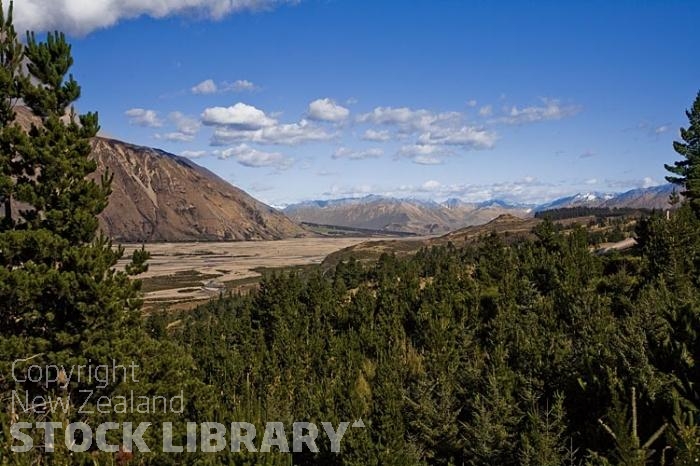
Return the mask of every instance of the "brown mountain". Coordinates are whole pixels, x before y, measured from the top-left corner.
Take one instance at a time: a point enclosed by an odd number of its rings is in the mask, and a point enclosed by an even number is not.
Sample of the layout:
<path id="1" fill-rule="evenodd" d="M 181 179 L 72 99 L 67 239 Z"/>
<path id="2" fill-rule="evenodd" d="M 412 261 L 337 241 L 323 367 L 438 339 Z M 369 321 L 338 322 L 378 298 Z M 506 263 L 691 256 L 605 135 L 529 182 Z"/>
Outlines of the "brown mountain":
<path id="1" fill-rule="evenodd" d="M 284 213 L 297 222 L 302 222 L 377 230 L 414 233 L 421 235 L 443 234 L 465 226 L 484 224 L 505 213 L 509 213 L 523 217 L 532 216 L 527 208 L 520 206 L 513 206 L 495 201 L 487 203 L 467 203 L 456 200 L 451 200 L 441 203 L 411 199 L 400 199 L 378 196 L 367 196 L 362 198 L 354 198 L 324 201 L 312 201 L 291 205 L 284 209 Z"/>
<path id="2" fill-rule="evenodd" d="M 243 240 L 273 240 L 304 235 L 305 231 L 281 213 L 253 198 L 243 191 L 231 185 L 208 170 L 185 158 L 155 149 L 137 146 L 111 139 L 95 138 L 93 154 L 98 162 L 97 175 L 102 175 L 106 166 L 114 175 L 109 206 L 101 215 L 101 225 L 104 232 L 113 239 L 126 242 L 179 241 L 201 240 L 214 241 Z"/>
<path id="3" fill-rule="evenodd" d="M 264 204 L 188 159 L 156 149 L 138 146 L 97 136 L 93 141 L 93 155 L 98 162 L 97 179 L 108 167 L 114 177 L 109 205 L 100 217 L 102 231 L 113 239 L 120 242 L 266 240 L 287 238 L 306 235 L 306 231 L 278 211 Z M 19 106 L 15 108 L 17 122 L 27 129 L 42 122 L 25 107 Z"/>

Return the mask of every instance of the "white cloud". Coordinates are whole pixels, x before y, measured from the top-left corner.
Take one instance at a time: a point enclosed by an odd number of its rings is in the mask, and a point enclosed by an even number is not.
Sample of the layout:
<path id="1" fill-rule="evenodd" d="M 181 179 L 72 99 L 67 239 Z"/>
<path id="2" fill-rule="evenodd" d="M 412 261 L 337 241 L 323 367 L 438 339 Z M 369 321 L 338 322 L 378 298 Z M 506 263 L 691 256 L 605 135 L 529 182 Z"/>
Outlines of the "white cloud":
<path id="1" fill-rule="evenodd" d="M 129 119 L 129 124 L 146 127 L 161 127 L 163 123 L 158 116 L 157 111 L 141 108 L 133 108 L 126 111 L 125 114 Z"/>
<path id="2" fill-rule="evenodd" d="M 647 176 L 640 179 L 606 179 L 605 182 L 609 188 L 617 190 L 627 190 L 637 188 L 648 188 L 660 185 L 660 183 L 651 177 Z"/>
<path id="3" fill-rule="evenodd" d="M 654 134 L 659 135 L 665 133 L 669 130 L 669 127 L 666 125 L 662 125 L 657 127 L 654 129 Z"/>
<path id="4" fill-rule="evenodd" d="M 292 160 L 280 153 L 276 152 L 266 152 L 251 147 L 246 144 L 240 144 L 240 145 L 226 149 L 213 152 L 221 159 L 225 159 L 232 158 L 242 165 L 248 167 L 256 168 L 265 167 L 272 167 L 280 169 L 285 169 L 291 167 Z"/>
<path id="5" fill-rule="evenodd" d="M 487 117 L 492 115 L 493 113 L 493 109 L 492 105 L 488 105 L 481 107 L 479 110 L 479 115 L 483 117 Z"/>
<path id="6" fill-rule="evenodd" d="M 498 199 L 515 203 L 539 203 L 552 200 L 563 196 L 572 194 L 572 186 L 570 181 L 550 182 L 544 182 L 532 177 L 487 184 L 446 184 L 433 179 L 428 180 L 421 184 L 415 185 L 408 184 L 397 186 L 387 186 L 365 185 L 353 186 L 333 185 L 329 191 L 323 193 L 323 196 L 335 198 L 343 196 L 364 196 L 371 193 L 377 195 L 404 198 L 426 198 L 434 200 L 453 198 L 458 198 L 466 202 L 480 202 L 488 200 Z"/>
<path id="7" fill-rule="evenodd" d="M 402 146 L 396 156 L 410 158 L 415 163 L 423 165 L 435 165 L 443 163 L 443 157 L 452 154 L 449 150 L 442 146 L 426 144 L 416 144 Z"/>
<path id="8" fill-rule="evenodd" d="M 380 130 L 368 129 L 363 133 L 362 139 L 368 141 L 380 142 L 384 142 L 390 140 L 391 138 L 390 132 L 387 130 Z"/>
<path id="9" fill-rule="evenodd" d="M 416 110 L 405 107 L 396 108 L 392 107 L 377 107 L 370 112 L 358 116 L 357 121 L 360 123 L 371 123 L 383 125 L 390 125 L 397 126 L 403 133 L 413 133 L 419 131 L 427 131 L 434 127 L 434 125 L 460 121 L 461 114 L 457 112 L 451 112 L 435 113 L 427 110 L 421 109 Z"/>
<path id="10" fill-rule="evenodd" d="M 647 188 L 659 185 L 659 183 L 652 178 L 650 177 L 644 177 L 642 181 L 642 186 L 640 187 Z"/>
<path id="11" fill-rule="evenodd" d="M 180 112 L 171 112 L 168 117 L 177 130 L 162 134 L 161 133 L 155 134 L 156 139 L 166 140 L 172 142 L 189 142 L 193 141 L 201 126 L 200 122 L 193 118 L 188 117 Z"/>
<path id="12" fill-rule="evenodd" d="M 166 140 L 170 142 L 190 142 L 194 140 L 194 136 L 180 132 L 172 132 L 161 134 L 159 133 L 154 135 L 156 139 Z"/>
<path id="13" fill-rule="evenodd" d="M 212 79 L 208 79 L 191 88 L 191 93 L 200 95 L 221 93 L 228 92 L 251 92 L 257 90 L 259 87 L 252 82 L 247 80 L 237 80 L 233 82 L 225 82 L 217 83 Z"/>
<path id="14" fill-rule="evenodd" d="M 179 154 L 183 157 L 190 158 L 200 158 L 205 156 L 209 153 L 208 152 L 203 150 L 196 151 L 186 150 L 187 151 L 183 151 Z"/>
<path id="15" fill-rule="evenodd" d="M 169 119 L 175 126 L 178 132 L 186 135 L 193 136 L 197 134 L 201 126 L 200 122 L 197 119 L 189 117 L 178 111 L 169 113 Z"/>
<path id="16" fill-rule="evenodd" d="M 191 88 L 191 92 L 194 94 L 213 94 L 218 92 L 218 87 L 216 83 L 211 79 L 206 79 L 208 80 L 203 81 L 196 85 Z"/>
<path id="17" fill-rule="evenodd" d="M 563 105 L 559 100 L 555 99 L 543 98 L 542 101 L 543 105 L 520 108 L 514 106 L 507 110 L 506 115 L 496 120 L 498 122 L 510 124 L 520 124 L 531 123 L 550 120 L 560 120 L 575 115 L 581 111 L 581 107 L 574 105 Z"/>
<path id="18" fill-rule="evenodd" d="M 544 183 L 532 177 L 526 177 L 522 179 L 488 184 L 444 184 L 434 180 L 430 180 L 418 186 L 408 185 L 402 186 L 386 192 L 379 192 L 377 194 L 405 196 L 423 196 L 427 195 L 432 199 L 458 198 L 466 202 L 480 202 L 488 200 L 499 199 L 509 202 L 537 203 L 552 200 L 558 197 L 570 194 L 571 186 L 567 183 L 562 184 Z"/>
<path id="19" fill-rule="evenodd" d="M 194 17 L 220 19 L 230 14 L 246 11 L 268 10 L 283 4 L 296 4 L 299 0 L 21 0 L 15 2 L 15 23 L 20 34 L 26 30 L 43 31 L 60 30 L 71 34 L 84 35 L 96 29 L 109 27 L 124 19 L 129 19 L 144 16 L 159 18 L 175 15 L 185 15 L 190 18 Z"/>
<path id="20" fill-rule="evenodd" d="M 256 130 L 267 127 L 271 127 L 277 124 L 276 120 L 267 116 L 265 112 L 253 106 L 239 102 L 230 107 L 213 107 L 205 109 L 202 115 L 202 121 L 205 125 L 222 126 L 226 126 L 240 130 Z"/>
<path id="21" fill-rule="evenodd" d="M 344 147 L 342 147 L 337 149 L 333 155 L 333 158 L 336 159 L 346 158 L 352 160 L 361 160 L 371 158 L 376 158 L 381 157 L 384 153 L 383 149 L 377 148 L 372 148 L 364 150 L 354 150 Z"/>
<path id="22" fill-rule="evenodd" d="M 492 148 L 495 144 L 497 137 L 495 133 L 481 128 L 466 126 L 458 128 L 436 128 L 429 132 L 421 134 L 419 138 L 419 143 L 424 144 L 436 144 L 457 146 L 461 146 L 466 149 L 487 149 Z"/>
<path id="23" fill-rule="evenodd" d="M 598 179 L 594 178 L 590 178 L 592 179 L 585 180 L 585 182 L 584 183 L 588 185 L 594 185 L 598 183 Z"/>
<path id="24" fill-rule="evenodd" d="M 236 92 L 253 91 L 259 88 L 252 82 L 247 80 L 237 80 L 230 84 L 231 85 L 226 85 L 225 88 L 230 89 Z"/>
<path id="25" fill-rule="evenodd" d="M 477 106 L 478 104 L 477 100 L 473 99 L 467 101 L 467 106 L 472 108 Z"/>
<path id="26" fill-rule="evenodd" d="M 656 138 L 661 135 L 666 133 L 672 129 L 668 124 L 658 124 L 652 123 L 648 121 L 643 121 L 638 123 L 635 128 L 628 128 L 624 130 L 626 131 L 634 129 L 640 130 L 647 134 L 649 137 Z"/>
<path id="27" fill-rule="evenodd" d="M 332 139 L 336 135 L 305 120 L 299 121 L 301 122 L 288 124 L 278 124 L 254 130 L 243 129 L 235 127 L 220 126 L 215 129 L 211 143 L 213 145 L 225 145 L 237 142 L 250 142 L 262 144 L 285 145 L 296 145 L 308 142 L 321 141 Z"/>
<path id="28" fill-rule="evenodd" d="M 398 136 L 406 137 L 416 135 L 417 139 L 413 145 L 406 145 L 400 149 L 398 155 L 410 158 L 416 163 L 425 164 L 437 164 L 442 163 L 441 156 L 451 153 L 450 146 L 457 146 L 464 150 L 480 150 L 493 148 L 498 138 L 495 132 L 484 128 L 464 124 L 465 116 L 458 112 L 434 112 L 423 109 L 413 109 L 406 107 L 377 107 L 370 112 L 358 116 L 357 121 L 361 123 L 369 123 L 392 126 L 397 128 Z M 389 139 L 389 132 L 369 129 L 365 131 L 364 139 L 379 141 Z"/>
<path id="29" fill-rule="evenodd" d="M 308 114 L 310 119 L 321 121 L 334 122 L 339 122 L 344 120 L 349 116 L 350 112 L 348 109 L 338 104 L 334 100 L 327 98 L 322 99 L 317 99 L 309 104 Z"/>
<path id="30" fill-rule="evenodd" d="M 331 185 L 330 189 L 322 194 L 327 197 L 337 197 L 341 196 L 356 197 L 365 196 L 372 193 L 377 192 L 377 187 L 371 185 L 365 184 L 358 185 L 352 186 L 344 186 L 333 184 L 335 185 Z"/>
<path id="31" fill-rule="evenodd" d="M 439 182 L 435 180 L 429 180 L 422 184 L 421 189 L 427 191 L 434 191 L 438 190 L 442 187 L 442 183 Z"/>

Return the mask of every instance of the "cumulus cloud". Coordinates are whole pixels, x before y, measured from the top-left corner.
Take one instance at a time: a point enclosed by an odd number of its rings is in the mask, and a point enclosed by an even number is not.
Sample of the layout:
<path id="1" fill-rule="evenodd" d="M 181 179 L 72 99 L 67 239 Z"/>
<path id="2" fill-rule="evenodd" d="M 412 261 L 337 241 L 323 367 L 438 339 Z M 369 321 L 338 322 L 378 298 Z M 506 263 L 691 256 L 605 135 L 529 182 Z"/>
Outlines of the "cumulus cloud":
<path id="1" fill-rule="evenodd" d="M 168 117 L 170 121 L 175 127 L 176 131 L 169 132 L 164 134 L 156 134 L 155 138 L 166 140 L 172 142 L 191 142 L 195 137 L 201 126 L 200 122 L 193 118 L 187 116 L 180 112 L 171 112 Z"/>
<path id="2" fill-rule="evenodd" d="M 436 113 L 423 109 L 414 110 L 407 107 L 377 107 L 370 112 L 358 116 L 357 121 L 360 123 L 372 123 L 380 125 L 392 125 L 398 127 L 401 132 L 410 133 L 429 130 L 438 124 L 459 121 L 462 115 L 457 112 L 450 112 Z"/>
<path id="3" fill-rule="evenodd" d="M 112 26 L 121 20 L 145 16 L 160 18 L 175 15 L 186 15 L 192 17 L 219 19 L 238 12 L 268 10 L 283 4 L 296 4 L 299 0 L 23 0 L 15 2 L 15 23 L 19 31 L 30 30 L 40 31 L 59 30 L 72 34 L 83 35 L 95 30 Z"/>
<path id="4" fill-rule="evenodd" d="M 495 144 L 497 137 L 495 133 L 481 128 L 468 126 L 464 126 L 457 128 L 436 128 L 428 132 L 421 134 L 419 138 L 419 143 L 429 145 L 441 144 L 442 145 L 461 146 L 466 149 L 487 149 L 492 148 Z"/>
<path id="5" fill-rule="evenodd" d="M 580 106 L 563 104 L 557 99 L 542 98 L 542 105 L 525 107 L 521 108 L 514 106 L 507 110 L 506 115 L 498 119 L 498 122 L 510 124 L 522 124 L 553 120 L 559 120 L 576 115 L 582 110 Z"/>
<path id="6" fill-rule="evenodd" d="M 256 130 L 267 127 L 271 127 L 278 123 L 276 120 L 266 115 L 265 112 L 253 106 L 239 102 L 230 107 L 213 107 L 205 109 L 202 115 L 202 120 L 203 124 L 211 126 L 226 126 L 240 130 Z"/>
<path id="7" fill-rule="evenodd" d="M 458 183 L 452 184 L 444 183 L 434 179 L 430 179 L 420 184 L 407 184 L 396 186 L 357 185 L 353 186 L 333 185 L 330 190 L 322 194 L 328 197 L 351 196 L 356 197 L 370 194 L 402 198 L 428 198 L 434 200 L 457 198 L 465 202 L 480 202 L 497 199 L 513 203 L 535 204 L 544 202 L 548 202 L 560 197 L 573 194 L 571 182 L 544 182 L 530 176 L 519 179 L 487 184 L 466 184 Z"/>
<path id="8" fill-rule="evenodd" d="M 236 143 L 250 143 L 280 145 L 295 145 L 315 141 L 322 141 L 332 139 L 336 135 L 305 119 L 295 123 L 281 123 L 276 119 L 255 107 L 240 102 L 230 107 L 213 107 L 205 109 L 202 115 L 202 124 L 215 127 L 211 140 L 211 145 L 218 146 L 228 145 Z"/>
<path id="9" fill-rule="evenodd" d="M 155 128 L 160 127 L 164 124 L 158 116 L 157 112 L 153 110 L 140 108 L 133 108 L 126 111 L 125 114 L 129 120 L 129 124 L 146 127 L 151 127 Z"/>
<path id="10" fill-rule="evenodd" d="M 335 134 L 327 132 L 326 130 L 315 125 L 306 120 L 301 120 L 299 123 L 279 124 L 254 130 L 241 129 L 234 127 L 217 127 L 214 132 L 211 142 L 212 145 L 225 145 L 236 142 L 250 142 L 262 144 L 281 145 L 296 145 L 309 142 L 330 140 L 335 137 Z"/>
<path id="11" fill-rule="evenodd" d="M 201 126 L 200 122 L 197 119 L 189 117 L 178 111 L 169 113 L 169 119 L 175 126 L 179 133 L 180 132 L 187 135 L 196 135 L 199 130 Z"/>
<path id="12" fill-rule="evenodd" d="M 331 99 L 327 98 L 317 99 L 309 104 L 308 114 L 310 119 L 319 121 L 334 122 L 339 122 L 344 120 L 349 116 L 350 112 L 348 109 L 338 104 Z"/>
<path id="13" fill-rule="evenodd" d="M 429 180 L 419 185 L 404 185 L 378 194 L 394 196 L 423 196 L 427 195 L 432 199 L 458 198 L 466 202 L 480 202 L 497 199 L 515 203 L 537 203 L 551 200 L 571 193 L 571 186 L 567 183 L 553 183 L 543 182 L 533 177 L 525 177 L 520 179 L 488 184 L 445 184 L 435 180 Z"/>
<path id="14" fill-rule="evenodd" d="M 387 130 L 381 130 L 367 129 L 364 133 L 362 137 L 363 140 L 377 142 L 382 142 L 389 141 L 391 138 L 390 132 Z"/>
<path id="15" fill-rule="evenodd" d="M 236 92 L 253 91 L 259 88 L 253 82 L 246 80 L 237 80 L 232 83 L 225 85 L 225 88 L 232 90 Z"/>
<path id="16" fill-rule="evenodd" d="M 252 82 L 247 80 L 237 80 L 233 82 L 225 82 L 217 83 L 212 79 L 208 79 L 203 81 L 191 88 L 191 92 L 196 95 L 204 95 L 228 92 L 251 92 L 257 90 L 259 87 Z"/>
<path id="17" fill-rule="evenodd" d="M 479 109 L 479 115 L 483 117 L 488 117 L 492 115 L 493 113 L 493 109 L 492 105 L 485 105 Z"/>
<path id="18" fill-rule="evenodd" d="M 205 156 L 209 153 L 208 152 L 203 150 L 185 150 L 187 151 L 183 151 L 179 154 L 183 157 L 190 158 L 200 158 Z"/>
<path id="19" fill-rule="evenodd" d="M 342 147 L 337 149 L 333 155 L 333 159 L 342 159 L 344 158 L 352 160 L 362 160 L 372 158 L 376 158 L 381 157 L 384 153 L 383 149 L 377 148 L 372 148 L 364 150 L 354 150 L 344 147 Z"/>
<path id="20" fill-rule="evenodd" d="M 421 185 L 421 189 L 427 191 L 434 191 L 438 190 L 442 187 L 442 183 L 439 182 L 435 180 L 428 180 Z"/>
<path id="21" fill-rule="evenodd" d="M 218 87 L 216 83 L 211 79 L 207 79 L 192 87 L 190 91 L 194 94 L 213 94 L 218 92 Z"/>
<path id="22" fill-rule="evenodd" d="M 246 144 L 240 144 L 240 145 L 221 150 L 214 151 L 215 155 L 222 159 L 232 158 L 242 165 L 248 167 L 254 168 L 267 167 L 271 167 L 279 169 L 285 169 L 291 166 L 293 160 L 278 152 L 267 152 L 256 149 Z"/>
<path id="23" fill-rule="evenodd" d="M 154 135 L 156 139 L 169 141 L 170 142 L 190 142 L 194 140 L 194 136 L 185 134 L 180 132 L 169 132 L 167 133 L 158 133 Z"/>
<path id="24" fill-rule="evenodd" d="M 411 145 L 405 145 L 401 147 L 397 153 L 397 157 L 403 157 L 411 159 L 415 163 L 423 165 L 437 165 L 443 163 L 444 156 L 451 155 L 452 152 L 442 146 L 426 144 L 415 144 Z"/>

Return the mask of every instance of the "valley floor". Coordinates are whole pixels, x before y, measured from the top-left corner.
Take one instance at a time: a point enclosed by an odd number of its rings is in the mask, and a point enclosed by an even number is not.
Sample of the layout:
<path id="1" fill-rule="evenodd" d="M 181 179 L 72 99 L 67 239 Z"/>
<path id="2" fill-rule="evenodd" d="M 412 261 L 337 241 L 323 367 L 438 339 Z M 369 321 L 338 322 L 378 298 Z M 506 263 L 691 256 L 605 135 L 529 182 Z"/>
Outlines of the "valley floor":
<path id="1" fill-rule="evenodd" d="M 310 266 L 321 263 L 328 254 L 368 240 L 368 238 L 300 238 L 278 241 L 226 242 L 154 243 L 145 245 L 151 255 L 148 271 L 137 278 L 143 279 L 143 289 L 145 293 L 146 309 L 190 307 L 199 302 L 215 297 L 226 289 L 244 290 L 256 285 L 262 270 Z M 124 266 L 134 250 L 141 245 L 125 245 L 126 253 L 119 266 Z"/>

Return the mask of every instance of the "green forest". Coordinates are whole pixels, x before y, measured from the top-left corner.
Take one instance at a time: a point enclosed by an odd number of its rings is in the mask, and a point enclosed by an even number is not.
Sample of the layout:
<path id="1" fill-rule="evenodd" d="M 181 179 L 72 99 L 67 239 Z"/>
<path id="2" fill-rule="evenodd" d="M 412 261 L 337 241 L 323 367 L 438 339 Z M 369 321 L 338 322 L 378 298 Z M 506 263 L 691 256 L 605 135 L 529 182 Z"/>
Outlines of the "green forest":
<path id="1" fill-rule="evenodd" d="M 304 465 L 688 465 L 700 462 L 700 288 L 700 93 L 687 113 L 689 122 L 669 156 L 669 181 L 678 184 L 684 201 L 670 216 L 648 213 L 637 222 L 634 249 L 601 255 L 591 252 L 589 234 L 584 226 L 564 234 L 547 219 L 534 230 L 536 239 L 509 241 L 491 234 L 461 248 L 451 245 L 423 249 L 408 258 L 384 254 L 377 262 L 345 261 L 330 269 L 267 274 L 253 293 L 224 295 L 192 311 L 142 313 L 138 274 L 147 269 L 148 251 L 138 251 L 124 271 L 114 269 L 124 251 L 99 233 L 96 216 L 107 206 L 111 177 L 90 177 L 97 167 L 90 157 L 90 140 L 99 130 L 97 113 L 65 115 L 80 95 L 80 87 L 69 73 L 72 62 L 70 47 L 61 33 L 49 34 L 44 42 L 29 34 L 24 46 L 17 38 L 11 15 L 0 17 L 0 196 L 6 209 L 0 223 L 0 465 L 165 465 L 169 464 Z M 254 453 L 247 451 L 173 453 L 132 451 L 122 445 L 121 431 L 108 431 L 107 440 L 119 446 L 115 451 L 73 451 L 66 446 L 59 428 L 55 439 L 48 439 L 40 429 L 26 430 L 37 448 L 18 454 L 12 428 L 20 422 L 95 425 L 104 422 L 171 422 L 174 444 L 187 443 L 186 422 L 250 422 L 262 433 L 265 422 L 342 422 L 362 419 L 365 429 L 349 429 L 338 454 L 319 436 L 319 451 Z M 100 410 L 102 400 L 133 395 L 170 399 L 182 395 L 182 409 L 169 410 L 159 405 L 147 412 Z M 138 366 L 137 376 L 104 380 L 72 377 L 60 367 L 114 364 Z M 17 122 L 15 108 L 21 100 L 38 120 L 27 129 Z M 162 445 L 162 430 L 149 429 L 143 437 L 150 445 Z M 18 377 L 33 367 L 48 368 L 42 377 Z M 47 409 L 52 400 L 59 400 L 63 409 Z"/>

